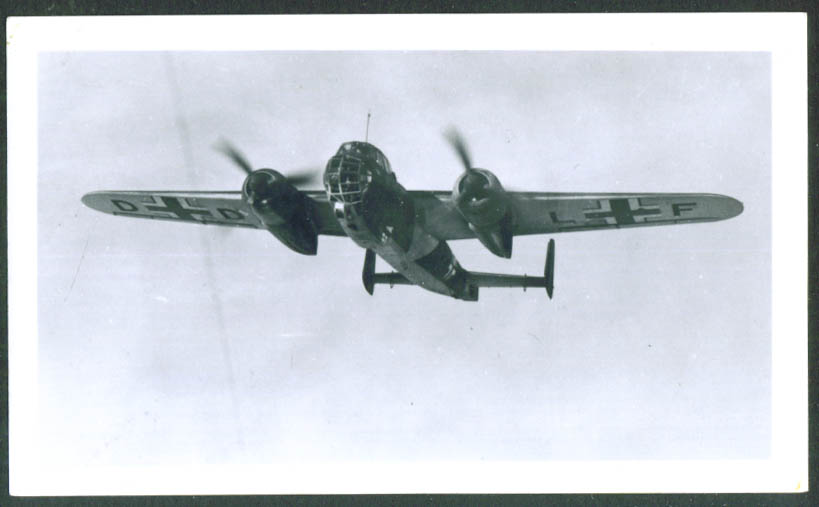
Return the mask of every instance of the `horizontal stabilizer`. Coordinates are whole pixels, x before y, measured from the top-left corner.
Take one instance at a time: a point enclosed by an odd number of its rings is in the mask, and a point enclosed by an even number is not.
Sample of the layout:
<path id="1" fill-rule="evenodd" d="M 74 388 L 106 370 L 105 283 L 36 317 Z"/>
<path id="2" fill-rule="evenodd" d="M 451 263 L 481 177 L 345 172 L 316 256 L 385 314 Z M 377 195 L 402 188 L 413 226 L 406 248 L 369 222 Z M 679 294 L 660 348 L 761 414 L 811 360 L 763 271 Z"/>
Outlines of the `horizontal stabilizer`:
<path id="1" fill-rule="evenodd" d="M 524 275 L 511 275 L 474 272 L 469 272 L 469 281 L 479 287 L 519 287 L 525 289 L 532 287 L 547 287 L 547 281 L 546 277 L 535 277 Z"/>
<path id="2" fill-rule="evenodd" d="M 415 285 L 399 273 L 392 272 L 390 273 L 372 273 L 370 277 L 365 279 L 365 288 L 370 295 L 372 295 L 374 291 L 374 286 L 377 284 L 389 284 L 391 288 L 396 285 Z"/>
<path id="3" fill-rule="evenodd" d="M 543 277 L 532 277 L 525 275 L 513 275 L 473 272 L 468 272 L 468 279 L 470 283 L 477 287 L 519 287 L 525 290 L 530 287 L 541 287 L 545 288 L 550 299 L 552 298 L 554 286 L 554 266 L 555 254 L 554 239 L 549 240 Z"/>
<path id="4" fill-rule="evenodd" d="M 392 273 L 375 273 L 376 254 L 372 250 L 367 249 L 365 255 L 365 260 L 362 272 L 362 280 L 366 291 L 371 295 L 374 293 L 374 286 L 377 284 L 389 284 L 391 287 L 395 285 L 414 285 L 400 273 L 390 272 Z"/>
<path id="5" fill-rule="evenodd" d="M 388 273 L 374 273 L 374 284 L 389 284 L 390 286 L 397 285 L 415 285 L 399 273 L 393 272 Z"/>

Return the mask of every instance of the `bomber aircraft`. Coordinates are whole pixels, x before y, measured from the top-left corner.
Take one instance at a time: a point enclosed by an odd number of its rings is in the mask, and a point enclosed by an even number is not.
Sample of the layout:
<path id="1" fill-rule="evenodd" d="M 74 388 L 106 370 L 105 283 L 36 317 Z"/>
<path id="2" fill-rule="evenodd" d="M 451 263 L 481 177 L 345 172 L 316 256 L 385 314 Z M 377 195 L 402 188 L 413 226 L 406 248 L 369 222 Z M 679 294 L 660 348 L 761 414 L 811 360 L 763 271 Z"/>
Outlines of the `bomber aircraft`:
<path id="1" fill-rule="evenodd" d="M 82 202 L 93 209 L 113 215 L 238 227 L 266 229 L 293 251 L 306 255 L 316 255 L 319 235 L 346 236 L 366 250 L 362 277 L 365 290 L 372 295 L 376 284 L 416 285 L 433 292 L 468 301 L 478 301 L 479 287 L 544 287 L 551 299 L 554 286 L 554 239 L 549 239 L 543 276 L 522 276 L 468 271 L 459 264 L 448 245 L 448 240 L 477 239 L 495 256 L 511 258 L 514 236 L 716 221 L 738 216 L 744 208 L 741 202 L 725 195 L 689 193 L 563 193 L 506 191 L 492 171 L 474 167 L 463 138 L 453 129 L 446 134 L 465 168 L 451 191 L 412 191 L 399 184 L 387 158 L 378 148 L 366 141 L 346 141 L 329 160 L 323 174 L 324 190 L 300 190 L 312 177 L 309 173 L 286 175 L 269 168 L 255 169 L 239 151 L 225 141 L 219 148 L 248 174 L 240 191 L 98 191 L 83 195 Z M 376 254 L 393 267 L 394 272 L 375 273 Z"/>

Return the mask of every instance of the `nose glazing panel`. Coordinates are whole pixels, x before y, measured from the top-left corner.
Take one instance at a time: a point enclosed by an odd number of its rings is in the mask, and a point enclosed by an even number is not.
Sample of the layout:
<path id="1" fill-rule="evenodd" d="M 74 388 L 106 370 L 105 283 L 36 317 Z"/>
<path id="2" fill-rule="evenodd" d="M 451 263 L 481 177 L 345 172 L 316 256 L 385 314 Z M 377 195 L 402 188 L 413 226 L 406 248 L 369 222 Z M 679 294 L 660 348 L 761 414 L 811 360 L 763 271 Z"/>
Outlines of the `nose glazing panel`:
<path id="1" fill-rule="evenodd" d="M 324 185 L 329 198 L 333 202 L 339 202 L 347 204 L 356 204 L 361 202 L 363 192 L 369 180 L 367 176 L 362 159 L 351 155 L 342 154 L 332 157 L 328 162 L 324 176 Z"/>

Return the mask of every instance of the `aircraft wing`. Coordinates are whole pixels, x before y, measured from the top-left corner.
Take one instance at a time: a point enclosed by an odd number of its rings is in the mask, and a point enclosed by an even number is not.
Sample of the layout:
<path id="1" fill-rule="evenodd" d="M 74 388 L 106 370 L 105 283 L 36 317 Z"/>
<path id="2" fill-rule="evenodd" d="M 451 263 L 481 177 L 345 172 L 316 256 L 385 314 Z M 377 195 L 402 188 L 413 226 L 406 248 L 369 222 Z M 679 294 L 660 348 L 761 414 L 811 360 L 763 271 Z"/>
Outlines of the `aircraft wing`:
<path id="1" fill-rule="evenodd" d="M 82 202 L 91 208 L 111 215 L 226 226 L 264 229 L 263 225 L 255 216 L 243 200 L 239 191 L 197 191 L 185 192 L 163 191 L 100 191 L 86 194 L 82 198 Z M 320 235 L 347 236 L 333 215 L 332 210 L 323 191 L 304 191 L 315 202 Z"/>
<path id="2" fill-rule="evenodd" d="M 565 193 L 507 192 L 514 215 L 513 235 L 547 234 L 562 232 L 678 224 L 723 220 L 740 214 L 743 209 L 742 202 L 730 197 L 716 194 L 677 193 Z M 412 192 L 417 209 L 416 213 L 429 233 L 443 240 L 474 238 L 475 234 L 469 228 L 467 223 L 454 206 L 450 192 L 442 191 Z"/>

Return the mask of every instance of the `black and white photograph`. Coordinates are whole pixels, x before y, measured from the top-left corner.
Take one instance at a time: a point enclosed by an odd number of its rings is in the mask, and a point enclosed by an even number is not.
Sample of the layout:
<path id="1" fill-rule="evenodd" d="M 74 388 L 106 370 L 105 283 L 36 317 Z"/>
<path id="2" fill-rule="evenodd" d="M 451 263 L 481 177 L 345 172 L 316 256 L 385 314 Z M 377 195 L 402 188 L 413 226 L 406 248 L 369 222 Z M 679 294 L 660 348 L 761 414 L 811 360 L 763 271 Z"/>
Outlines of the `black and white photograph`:
<path id="1" fill-rule="evenodd" d="M 18 230 L 28 250 L 10 250 L 10 300 L 33 303 L 33 314 L 10 312 L 12 494 L 273 493 L 679 491 L 806 489 L 798 447 L 807 434 L 799 399 L 783 399 L 776 393 L 805 380 L 802 364 L 781 363 L 807 353 L 802 327 L 786 328 L 776 309 L 804 303 L 804 294 L 777 289 L 777 281 L 800 280 L 775 266 L 798 264 L 799 233 L 791 237 L 774 223 L 776 193 L 807 174 L 799 163 L 777 163 L 777 150 L 805 138 L 780 129 L 776 99 L 793 76 L 774 73 L 789 46 L 650 44 L 551 45 L 489 46 L 333 43 L 349 31 L 385 33 L 378 17 L 316 21 L 322 44 L 278 43 L 283 34 L 257 46 L 252 34 L 288 23 L 274 17 L 253 20 L 239 47 L 97 43 L 75 25 L 76 46 L 43 45 L 18 57 L 35 81 L 23 94 L 36 102 L 19 131 L 9 130 L 9 188 L 34 216 L 9 205 L 11 245 Z M 34 133 L 28 158 L 14 156 L 14 137 Z M 426 29 L 422 16 L 394 34 L 399 42 Z M 478 27 L 461 17 L 456 29 L 473 41 Z M 525 35 L 533 22 L 554 26 L 559 20 L 534 15 L 520 30 Z M 774 24 L 804 28 L 804 19 L 774 17 Z M 656 483 L 616 474 L 644 469 Z M 428 29 L 433 40 L 446 21 L 435 15 Z M 609 40 L 626 38 L 615 22 Z M 10 120 L 24 116 L 10 105 Z M 765 473 L 775 465 L 784 477 Z"/>

